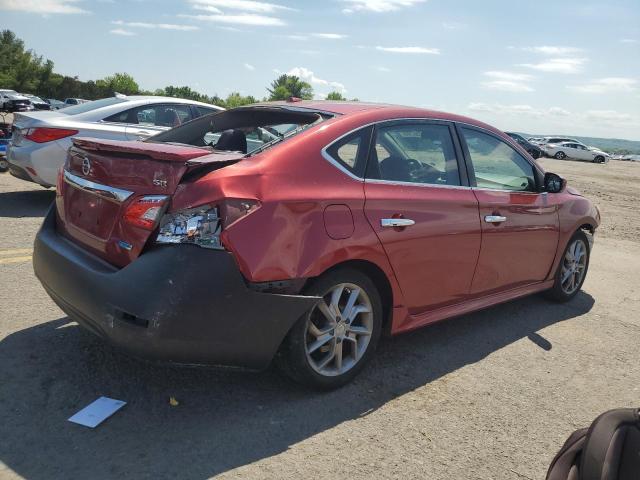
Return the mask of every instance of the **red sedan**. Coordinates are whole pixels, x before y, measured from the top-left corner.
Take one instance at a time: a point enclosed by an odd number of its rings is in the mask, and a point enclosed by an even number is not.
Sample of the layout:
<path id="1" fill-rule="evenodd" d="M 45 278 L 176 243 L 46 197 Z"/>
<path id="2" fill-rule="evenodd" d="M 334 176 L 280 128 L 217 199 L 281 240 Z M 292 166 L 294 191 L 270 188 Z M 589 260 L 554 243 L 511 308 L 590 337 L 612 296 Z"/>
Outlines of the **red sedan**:
<path id="1" fill-rule="evenodd" d="M 142 356 L 181 363 L 227 365 L 262 370 L 274 359 L 293 379 L 318 388 L 334 388 L 351 380 L 370 359 L 383 331 L 396 334 L 543 290 L 555 300 L 566 301 L 576 295 L 585 280 L 594 233 L 600 222 L 599 210 L 557 175 L 544 172 L 522 148 L 502 132 L 471 118 L 409 107 L 347 102 L 287 102 L 244 107 L 202 117 L 144 142 L 77 139 L 59 176 L 56 201 L 35 239 L 34 270 L 49 294 L 71 318 L 114 344 Z"/>

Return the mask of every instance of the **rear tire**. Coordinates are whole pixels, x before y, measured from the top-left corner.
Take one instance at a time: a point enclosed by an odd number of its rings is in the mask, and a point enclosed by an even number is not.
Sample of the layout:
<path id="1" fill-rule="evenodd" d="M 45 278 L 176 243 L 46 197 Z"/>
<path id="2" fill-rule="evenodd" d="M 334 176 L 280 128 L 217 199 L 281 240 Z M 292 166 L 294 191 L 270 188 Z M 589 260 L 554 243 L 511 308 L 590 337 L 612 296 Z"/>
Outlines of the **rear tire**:
<path id="1" fill-rule="evenodd" d="M 564 152 L 560 151 L 553 156 L 557 159 L 560 160 L 562 160 L 566 158 L 566 154 Z"/>
<path id="2" fill-rule="evenodd" d="M 554 279 L 554 286 L 544 293 L 551 300 L 562 303 L 569 301 L 580 291 L 586 278 L 590 259 L 589 241 L 585 233 L 579 229 L 570 239 L 564 251 L 558 266 Z"/>
<path id="3" fill-rule="evenodd" d="M 343 268 L 328 273 L 320 277 L 304 290 L 304 294 L 324 297 L 319 303 L 301 317 L 288 334 L 276 358 L 276 363 L 280 370 L 295 381 L 312 388 L 322 390 L 331 390 L 349 383 L 366 365 L 374 353 L 380 337 L 382 326 L 382 307 L 380 295 L 371 279 L 358 270 Z"/>

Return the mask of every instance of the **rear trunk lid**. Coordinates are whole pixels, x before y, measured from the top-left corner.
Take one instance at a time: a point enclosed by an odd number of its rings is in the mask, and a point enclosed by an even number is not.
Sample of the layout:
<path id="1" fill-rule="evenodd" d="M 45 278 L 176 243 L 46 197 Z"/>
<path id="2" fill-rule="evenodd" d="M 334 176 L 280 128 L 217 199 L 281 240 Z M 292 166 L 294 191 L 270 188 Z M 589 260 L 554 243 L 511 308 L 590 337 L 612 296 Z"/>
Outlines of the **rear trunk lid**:
<path id="1" fill-rule="evenodd" d="M 123 218 L 127 208 L 144 197 L 160 198 L 167 197 L 163 205 L 167 205 L 184 175 L 195 169 L 209 167 L 219 167 L 239 161 L 244 154 L 234 153 L 217 154 L 203 148 L 147 142 L 102 140 L 86 138 L 75 138 L 67 158 L 56 199 L 59 222 L 63 234 L 107 261 L 118 266 L 125 266 L 140 254 L 153 232 L 131 224 Z"/>

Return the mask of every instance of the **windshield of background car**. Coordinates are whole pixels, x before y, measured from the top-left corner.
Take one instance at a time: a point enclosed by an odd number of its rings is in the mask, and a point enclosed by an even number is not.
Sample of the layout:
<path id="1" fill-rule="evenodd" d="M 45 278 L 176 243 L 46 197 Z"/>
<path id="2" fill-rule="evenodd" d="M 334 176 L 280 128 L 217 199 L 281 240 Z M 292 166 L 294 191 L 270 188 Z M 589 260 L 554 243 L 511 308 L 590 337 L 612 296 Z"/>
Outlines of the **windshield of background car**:
<path id="1" fill-rule="evenodd" d="M 229 110 L 205 116 L 153 137 L 148 141 L 170 143 L 176 143 L 209 148 L 215 151 L 237 151 L 247 154 L 256 153 L 272 146 L 330 117 L 329 115 L 310 110 L 305 111 L 274 107 L 249 107 Z"/>
<path id="2" fill-rule="evenodd" d="M 74 106 L 67 107 L 59 111 L 63 113 L 67 115 L 75 115 L 84 113 L 100 108 L 126 102 L 128 100 L 124 98 L 113 97 L 88 102 L 79 104 Z"/>

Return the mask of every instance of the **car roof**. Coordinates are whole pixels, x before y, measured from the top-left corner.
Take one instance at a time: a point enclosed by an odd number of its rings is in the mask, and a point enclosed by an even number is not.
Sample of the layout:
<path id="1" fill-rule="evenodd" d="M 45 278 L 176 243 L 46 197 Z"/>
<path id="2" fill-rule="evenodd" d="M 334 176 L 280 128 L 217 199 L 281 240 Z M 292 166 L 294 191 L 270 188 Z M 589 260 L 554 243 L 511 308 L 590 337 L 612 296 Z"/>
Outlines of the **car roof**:
<path id="1" fill-rule="evenodd" d="M 479 127 L 488 130 L 504 135 L 503 133 L 494 127 L 469 117 L 430 109 L 399 105 L 379 103 L 352 101 L 310 100 L 303 100 L 301 101 L 287 101 L 265 102 L 254 105 L 263 106 L 280 106 L 292 108 L 300 108 L 313 110 L 347 116 L 353 114 L 361 114 L 368 112 L 375 113 L 377 117 L 387 111 L 390 118 L 420 118 L 453 121 Z"/>

